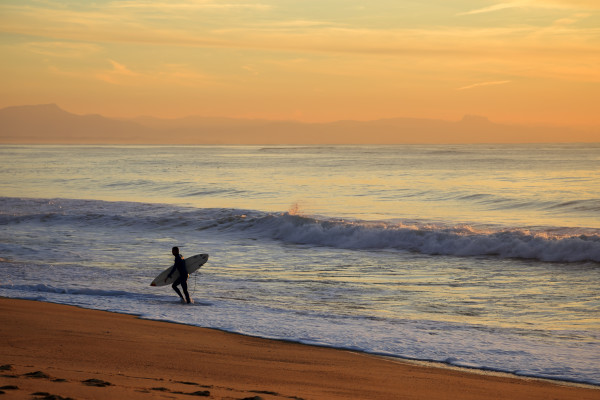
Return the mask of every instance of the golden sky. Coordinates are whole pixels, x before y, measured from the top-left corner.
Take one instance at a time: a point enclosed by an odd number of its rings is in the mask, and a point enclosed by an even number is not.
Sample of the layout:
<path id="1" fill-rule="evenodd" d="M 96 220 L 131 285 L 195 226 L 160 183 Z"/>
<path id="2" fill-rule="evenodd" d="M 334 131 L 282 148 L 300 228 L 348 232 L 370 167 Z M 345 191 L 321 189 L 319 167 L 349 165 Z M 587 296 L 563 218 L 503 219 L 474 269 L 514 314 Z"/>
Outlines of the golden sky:
<path id="1" fill-rule="evenodd" d="M 95 113 L 113 117 L 148 115 L 167 117 L 194 115 L 330 121 L 344 119 L 366 120 L 393 117 L 410 117 L 458 120 L 465 114 L 483 115 L 496 122 L 600 126 L 600 0 L 369 0 L 222 0 L 102 1 L 2 0 L 0 7 L 0 107 L 29 104 L 56 103 L 68 111 L 80 114 Z"/>

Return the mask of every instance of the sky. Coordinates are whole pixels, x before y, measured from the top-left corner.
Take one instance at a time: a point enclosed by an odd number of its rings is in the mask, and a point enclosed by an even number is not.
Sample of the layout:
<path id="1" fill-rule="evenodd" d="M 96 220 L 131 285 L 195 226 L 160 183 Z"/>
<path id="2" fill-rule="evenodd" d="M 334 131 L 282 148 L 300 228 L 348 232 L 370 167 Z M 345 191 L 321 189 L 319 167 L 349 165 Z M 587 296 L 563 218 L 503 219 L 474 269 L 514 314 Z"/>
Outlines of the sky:
<path id="1" fill-rule="evenodd" d="M 112 117 L 152 116 L 170 118 L 191 115 L 296 120 L 310 122 L 408 117 L 459 120 L 466 114 L 484 116 L 495 122 L 571 126 L 600 126 L 600 0 L 369 0 L 246 0 L 101 1 L 1 0 L 0 13 L 0 106 L 54 103 L 75 114 L 96 113 Z"/>

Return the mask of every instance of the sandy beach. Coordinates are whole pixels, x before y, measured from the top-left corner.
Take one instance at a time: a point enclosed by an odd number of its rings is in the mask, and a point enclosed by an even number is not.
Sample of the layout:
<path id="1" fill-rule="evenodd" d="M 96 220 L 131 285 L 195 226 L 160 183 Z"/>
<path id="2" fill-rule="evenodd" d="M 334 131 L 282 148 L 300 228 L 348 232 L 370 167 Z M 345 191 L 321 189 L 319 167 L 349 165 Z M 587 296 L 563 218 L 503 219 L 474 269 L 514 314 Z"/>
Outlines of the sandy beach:
<path id="1" fill-rule="evenodd" d="M 599 388 L 496 374 L 488 374 L 400 361 L 346 351 L 250 337 L 184 325 L 145 320 L 132 316 L 48 303 L 0 298 L 0 334 L 2 341 L 0 356 L 0 389 L 2 398 L 19 399 L 187 399 L 197 397 L 216 399 L 513 399 L 600 399 Z"/>

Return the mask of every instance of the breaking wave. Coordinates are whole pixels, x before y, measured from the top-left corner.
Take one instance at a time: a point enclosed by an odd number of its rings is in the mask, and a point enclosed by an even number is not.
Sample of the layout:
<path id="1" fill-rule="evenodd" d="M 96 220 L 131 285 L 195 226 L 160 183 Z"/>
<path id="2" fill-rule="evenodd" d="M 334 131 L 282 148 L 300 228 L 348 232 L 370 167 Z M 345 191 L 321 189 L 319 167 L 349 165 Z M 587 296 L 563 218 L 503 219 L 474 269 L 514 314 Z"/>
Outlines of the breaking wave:
<path id="1" fill-rule="evenodd" d="M 600 262 L 600 231 L 593 229 L 561 228 L 475 228 L 467 225 L 453 226 L 420 222 L 384 222 L 352 221 L 321 217 L 311 217 L 286 213 L 268 213 L 250 210 L 230 209 L 206 209 L 188 208 L 170 205 L 59 199 L 51 200 L 0 198 L 2 209 L 0 213 L 0 225 L 31 223 L 46 225 L 101 225 L 105 228 L 116 229 L 124 227 L 136 229 L 169 230 L 187 229 L 201 231 L 214 229 L 264 239 L 271 239 L 288 243 L 347 249 L 366 250 L 390 249 L 433 255 L 447 255 L 465 257 L 481 256 L 528 259 L 550 262 Z"/>
<path id="2" fill-rule="evenodd" d="M 576 262 L 589 261 L 600 262 L 600 234 L 562 234 L 547 232 L 532 232 L 520 229 L 502 230 L 478 230 L 468 226 L 456 227 L 447 227 L 432 225 L 374 223 L 325 220 L 284 214 L 263 217 L 253 223 L 255 228 L 273 238 L 287 242 L 350 249 L 391 249 L 415 252 L 432 255 L 477 256 L 495 256 L 505 258 L 518 258 L 554 262 Z"/>

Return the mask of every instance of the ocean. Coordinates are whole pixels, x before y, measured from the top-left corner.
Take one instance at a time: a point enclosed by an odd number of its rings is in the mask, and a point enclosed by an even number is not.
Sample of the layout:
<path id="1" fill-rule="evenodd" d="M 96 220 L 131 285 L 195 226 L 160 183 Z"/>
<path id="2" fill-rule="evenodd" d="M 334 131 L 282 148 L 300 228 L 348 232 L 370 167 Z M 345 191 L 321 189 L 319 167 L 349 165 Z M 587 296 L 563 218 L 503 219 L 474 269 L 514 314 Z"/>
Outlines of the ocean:
<path id="1" fill-rule="evenodd" d="M 521 145 L 278 146 L 0 146 L 0 296 L 73 305 L 263 337 L 345 349 L 406 359 L 436 361 L 449 365 L 600 385 L 600 144 L 535 144 Z M 182 305 L 170 287 L 149 287 L 155 276 L 173 263 L 171 246 L 179 246 L 184 257 L 208 252 L 210 259 L 188 282 L 194 305 Z"/>

